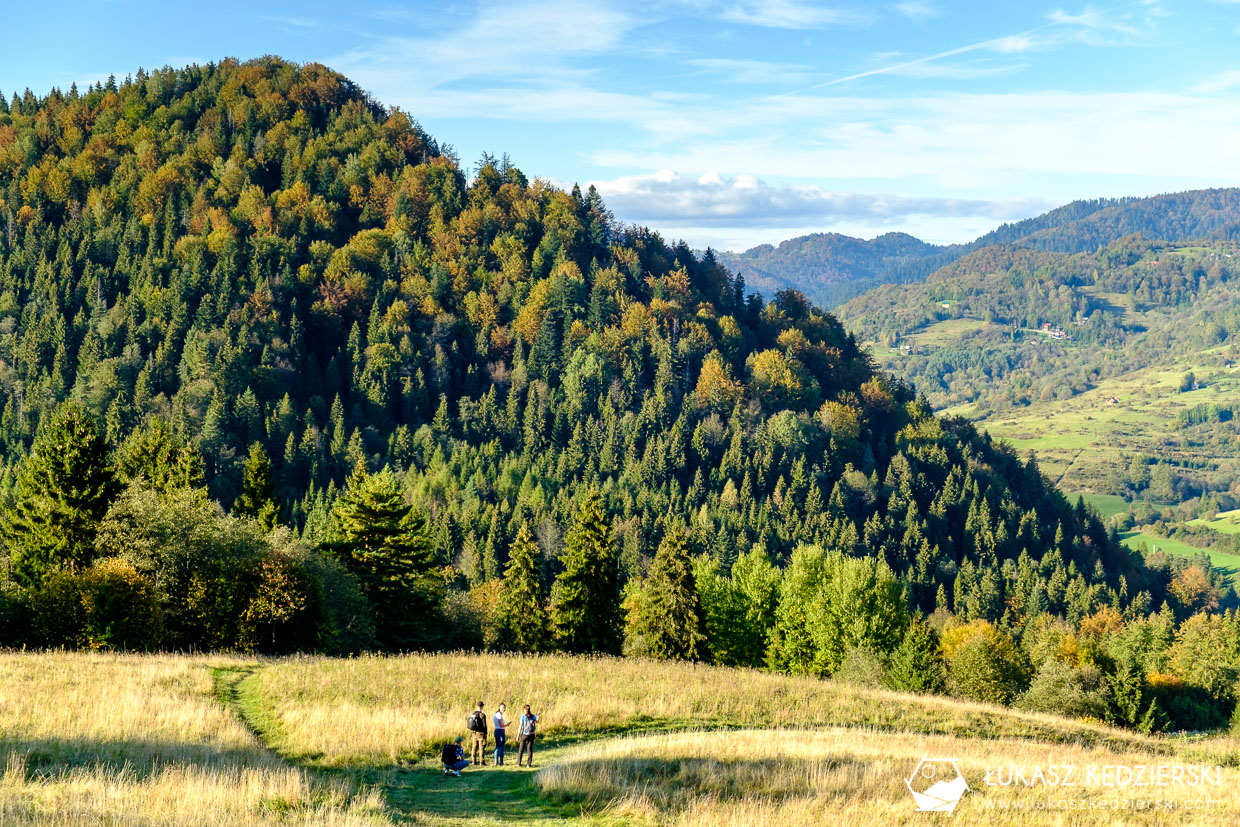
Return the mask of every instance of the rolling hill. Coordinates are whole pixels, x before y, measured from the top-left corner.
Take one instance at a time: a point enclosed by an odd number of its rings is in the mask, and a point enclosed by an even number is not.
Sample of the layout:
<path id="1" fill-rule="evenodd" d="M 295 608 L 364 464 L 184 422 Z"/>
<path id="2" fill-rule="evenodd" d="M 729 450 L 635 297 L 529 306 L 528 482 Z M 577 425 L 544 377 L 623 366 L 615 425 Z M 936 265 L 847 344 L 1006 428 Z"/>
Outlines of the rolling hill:
<path id="1" fill-rule="evenodd" d="M 831 233 L 813 234 L 736 253 L 715 253 L 721 262 L 744 277 L 749 285 L 770 295 L 783 288 L 799 289 L 824 307 L 834 307 L 880 285 L 914 283 L 972 253 L 996 245 L 1009 245 L 1036 250 L 1069 253 L 1091 252 L 1132 233 L 1167 241 L 1236 239 L 1240 233 L 1240 189 L 1212 189 L 1138 198 L 1079 200 L 1029 219 L 1004 225 L 967 244 L 931 245 L 901 233 L 890 233 L 868 241 Z"/>
<path id="2" fill-rule="evenodd" d="M 989 247 L 965 257 L 918 284 L 882 287 L 838 309 L 851 328 L 872 346 L 879 363 L 916 386 L 936 408 L 977 420 L 1021 449 L 1037 449 L 1044 467 L 1065 490 L 1115 494 L 1145 491 L 1159 463 L 1172 466 L 1174 480 L 1155 479 L 1154 500 L 1176 502 L 1211 491 L 1234 495 L 1237 449 L 1231 410 L 1240 400 L 1234 367 L 1238 352 L 1231 338 L 1240 328 L 1237 306 L 1237 246 L 1230 242 L 1162 244 L 1133 236 L 1091 253 L 1052 252 L 1012 246 Z"/>

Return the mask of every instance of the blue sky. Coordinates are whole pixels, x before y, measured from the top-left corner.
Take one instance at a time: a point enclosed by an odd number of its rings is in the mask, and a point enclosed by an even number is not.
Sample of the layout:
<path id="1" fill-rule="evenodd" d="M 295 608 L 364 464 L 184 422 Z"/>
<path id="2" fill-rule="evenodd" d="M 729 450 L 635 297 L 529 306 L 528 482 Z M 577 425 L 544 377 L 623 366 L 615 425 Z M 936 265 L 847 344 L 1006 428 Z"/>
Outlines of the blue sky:
<path id="1" fill-rule="evenodd" d="M 879 3 L 815 3 L 798 0 L 684 0 L 643 4 L 564 0 L 498 3 L 286 2 L 217 2 L 201 5 L 108 0 L 57 4 L 54 27 L 40 3 L 6 8 L 6 34 L 0 54 L 0 90 L 61 88 L 150 67 L 274 53 L 299 61 L 320 61 L 352 77 L 382 102 L 408 111 L 471 166 L 483 151 L 508 154 L 525 173 L 562 183 L 596 183 L 619 218 L 647 224 L 696 245 L 737 249 L 815 231 L 835 230 L 865 237 L 900 229 L 933 241 L 966 241 L 1002 222 L 1025 217 L 1076 198 L 1149 194 L 1240 182 L 1240 0 L 1145 0 L 1112 4 L 908 0 Z"/>

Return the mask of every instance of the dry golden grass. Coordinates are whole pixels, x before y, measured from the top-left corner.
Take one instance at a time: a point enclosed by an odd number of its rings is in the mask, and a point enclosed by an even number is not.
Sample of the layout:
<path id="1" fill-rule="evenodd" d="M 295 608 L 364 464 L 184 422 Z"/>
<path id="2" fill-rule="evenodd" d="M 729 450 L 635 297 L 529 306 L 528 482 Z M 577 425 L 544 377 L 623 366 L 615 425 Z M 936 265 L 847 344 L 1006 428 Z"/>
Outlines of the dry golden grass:
<path id="1" fill-rule="evenodd" d="M 808 678 L 690 664 L 617 659 L 450 654 L 348 659 L 305 658 L 275 662 L 250 679 L 267 717 L 274 725 L 277 746 L 285 754 L 333 766 L 386 765 L 411 758 L 464 731 L 464 720 L 478 698 L 485 701 L 489 714 L 504 699 L 513 718 L 528 701 L 541 716 L 540 733 L 551 736 L 676 727 L 806 727 L 840 725 L 982 737 L 1027 737 L 1052 742 L 1102 743 L 1164 750 L 1166 742 L 1103 726 L 938 697 L 907 695 Z"/>
<path id="2" fill-rule="evenodd" d="M 0 824 L 113 825 L 192 824 L 232 825 L 297 824 L 367 825 L 387 822 L 378 794 L 353 795 L 343 784 L 328 784 L 280 761 L 214 697 L 210 665 L 242 665 L 243 661 L 217 657 L 91 655 L 60 653 L 0 653 Z"/>
<path id="3" fill-rule="evenodd" d="M 987 740 L 844 728 L 811 731 L 725 731 L 676 733 L 618 738 L 573 748 L 536 776 L 544 796 L 582 803 L 586 811 L 628 822 L 667 825 L 807 825 L 829 820 L 842 825 L 926 824 L 943 816 L 918 812 L 903 782 L 923 755 L 955 757 L 972 790 L 964 795 L 951 821 L 961 824 L 1080 825 L 1143 824 L 1233 824 L 1240 820 L 1240 771 L 1223 768 L 1220 786 L 1151 788 L 1122 790 L 1089 784 L 1060 789 L 986 786 L 986 771 L 991 767 L 1069 765 L 1077 767 L 1157 763 L 1146 751 L 1035 743 L 1018 739 Z M 1118 802 L 1121 809 L 1092 809 L 1061 802 Z M 1145 809 L 1122 809 L 1130 801 L 1145 801 Z M 1202 809 L 1164 809 L 1168 805 L 1191 805 Z"/>
<path id="4" fill-rule="evenodd" d="M 924 752 L 958 758 L 972 786 L 952 820 L 962 824 L 1238 824 L 1240 745 L 1233 739 L 1150 738 L 1097 725 L 983 705 L 864 689 L 842 683 L 682 664 L 605 659 L 460 655 L 268 660 L 210 657 L 0 653 L 0 824 L 112 825 L 191 824 L 383 824 L 390 815 L 425 824 L 489 825 L 582 813 L 592 824 L 812 824 L 829 817 L 841 824 L 923 824 L 939 817 L 917 812 L 903 782 Z M 997 810 L 998 806 L 1060 799 L 1089 800 L 1096 791 L 987 790 L 982 777 L 990 766 L 1149 764 L 1223 763 L 1223 787 L 1203 791 L 1212 810 Z M 448 737 L 463 733 L 465 713 L 480 696 L 491 710 L 503 698 L 514 715 L 527 699 L 543 715 L 539 773 L 471 768 L 462 779 L 444 779 L 433 759 L 406 763 Z M 240 707 L 284 756 L 326 765 L 363 767 L 358 772 L 325 773 L 293 767 L 268 750 L 236 715 Z M 216 697 L 212 668 L 253 673 L 238 685 L 238 704 Z M 1176 788 L 1138 792 L 1140 800 L 1182 802 L 1199 791 Z M 349 776 L 383 784 L 387 798 L 348 785 Z M 581 743 L 575 736 L 620 735 Z"/>

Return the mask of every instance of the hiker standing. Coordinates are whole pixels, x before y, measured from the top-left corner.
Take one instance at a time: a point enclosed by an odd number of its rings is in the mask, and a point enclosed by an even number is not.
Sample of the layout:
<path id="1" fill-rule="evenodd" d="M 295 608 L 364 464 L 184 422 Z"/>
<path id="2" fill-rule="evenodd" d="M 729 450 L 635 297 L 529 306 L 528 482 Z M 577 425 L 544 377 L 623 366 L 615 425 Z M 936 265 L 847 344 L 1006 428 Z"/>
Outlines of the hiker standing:
<path id="1" fill-rule="evenodd" d="M 519 720 L 519 743 L 518 766 L 522 766 L 522 761 L 527 749 L 529 753 L 529 766 L 533 767 L 534 744 L 536 727 L 538 718 L 531 710 L 530 704 L 524 705 L 524 711 Z"/>
<path id="2" fill-rule="evenodd" d="M 467 718 L 467 727 L 473 734 L 472 758 L 474 762 L 481 766 L 485 766 L 485 754 L 487 750 L 487 724 L 483 701 L 478 700 L 475 711 Z"/>
<path id="3" fill-rule="evenodd" d="M 506 707 L 506 703 L 501 702 L 498 707 L 497 711 L 494 715 L 494 736 L 495 740 L 494 759 L 495 765 L 499 766 L 504 764 L 504 756 L 506 741 L 506 726 L 511 723 L 505 719 Z"/>

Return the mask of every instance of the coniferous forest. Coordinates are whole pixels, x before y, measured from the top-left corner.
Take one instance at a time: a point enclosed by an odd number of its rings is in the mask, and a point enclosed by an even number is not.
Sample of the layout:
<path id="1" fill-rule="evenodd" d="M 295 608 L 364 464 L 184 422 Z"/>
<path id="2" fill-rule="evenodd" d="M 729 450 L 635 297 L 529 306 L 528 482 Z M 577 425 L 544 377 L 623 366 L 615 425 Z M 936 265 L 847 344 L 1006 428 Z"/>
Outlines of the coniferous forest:
<path id="1" fill-rule="evenodd" d="M 914 389 L 881 373 L 839 321 L 792 289 L 761 297 L 714 257 L 613 219 L 596 191 L 562 191 L 496 156 L 465 165 L 403 112 L 385 108 L 330 69 L 269 58 L 154 71 L 84 89 L 0 97 L 0 456 L 6 554 L 0 576 L 0 645 L 137 649 L 358 652 L 480 648 L 685 658 L 860 680 L 1086 715 L 1148 730 L 1217 727 L 1231 716 L 1240 661 L 1240 622 L 1216 611 L 1233 599 L 1207 561 L 1147 561 L 1120 546 L 1095 513 L 1057 493 L 1036 465 L 962 420 L 935 417 Z"/>

